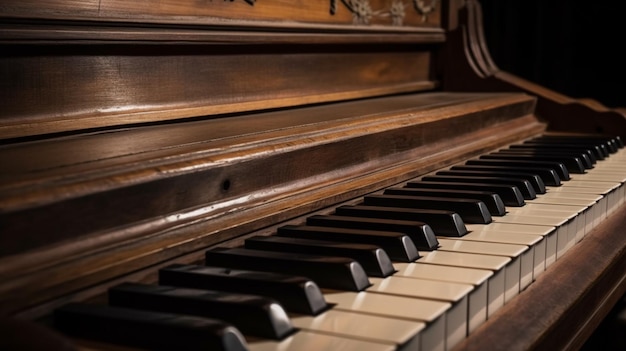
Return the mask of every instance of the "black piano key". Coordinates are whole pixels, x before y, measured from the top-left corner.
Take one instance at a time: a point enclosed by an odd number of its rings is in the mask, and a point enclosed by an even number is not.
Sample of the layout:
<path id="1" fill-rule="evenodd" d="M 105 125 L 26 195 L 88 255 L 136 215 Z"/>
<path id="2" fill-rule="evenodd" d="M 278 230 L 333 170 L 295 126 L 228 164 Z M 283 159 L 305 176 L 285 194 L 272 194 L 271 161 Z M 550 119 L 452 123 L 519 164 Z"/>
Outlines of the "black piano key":
<path id="1" fill-rule="evenodd" d="M 344 216 L 361 217 L 380 218 L 419 221 L 427 223 L 432 228 L 436 235 L 456 237 L 460 237 L 467 234 L 467 229 L 461 217 L 456 212 L 443 210 L 416 209 L 358 205 L 346 205 L 335 208 L 335 214 Z"/>
<path id="2" fill-rule="evenodd" d="M 506 211 L 505 205 L 501 198 L 497 193 L 490 191 L 462 190 L 452 189 L 420 188 L 416 187 L 412 188 L 404 187 L 402 188 L 396 187 L 384 189 L 384 195 L 426 196 L 435 197 L 458 198 L 474 199 L 482 201 L 487 207 L 492 216 L 501 216 L 505 215 Z"/>
<path id="3" fill-rule="evenodd" d="M 516 186 L 500 184 L 491 184 L 469 183 L 453 182 L 414 181 L 406 183 L 406 188 L 436 188 L 454 190 L 462 190 L 485 191 L 494 192 L 498 194 L 506 206 L 520 207 L 524 205 L 525 203 L 523 196 L 520 191 Z"/>
<path id="4" fill-rule="evenodd" d="M 517 167 L 489 165 L 474 165 L 470 163 L 466 163 L 465 165 L 458 165 L 450 167 L 451 170 L 470 171 L 506 172 L 519 173 L 524 173 L 540 177 L 545 186 L 561 186 L 561 180 L 555 170 L 550 168 Z"/>
<path id="5" fill-rule="evenodd" d="M 353 229 L 313 226 L 303 226 L 288 225 L 277 228 L 276 235 L 283 236 L 342 242 L 359 243 L 370 244 L 382 247 L 390 258 L 394 261 L 405 262 L 412 262 L 420 257 L 419 253 L 410 237 L 404 233 L 368 230 Z"/>
<path id="6" fill-rule="evenodd" d="M 543 139 L 535 139 L 533 140 L 524 141 L 523 144 L 530 145 L 544 145 L 548 146 L 559 147 L 563 145 L 575 145 L 579 147 L 589 147 L 593 149 L 599 159 L 603 159 L 609 157 L 610 153 L 606 145 L 600 143 L 590 142 L 582 142 L 579 140 L 565 140 Z"/>
<path id="7" fill-rule="evenodd" d="M 431 227 L 423 222 L 387 219 L 369 218 L 352 217 L 332 215 L 316 215 L 307 218 L 307 225 L 316 226 L 322 226 L 342 228 L 388 231 L 404 233 L 409 236 L 414 243 L 418 250 L 423 250 L 428 251 L 435 250 L 439 245 L 435 235 Z"/>
<path id="8" fill-rule="evenodd" d="M 603 152 L 602 147 L 598 145 L 588 144 L 580 144 L 569 142 L 553 143 L 555 142 L 544 142 L 537 140 L 531 140 L 529 141 L 525 141 L 524 143 L 511 145 L 510 148 L 527 148 L 548 149 L 552 149 L 556 148 L 572 150 L 587 150 L 598 160 L 603 160 L 608 156 L 608 152 Z"/>
<path id="9" fill-rule="evenodd" d="M 618 149 L 623 149 L 624 147 L 624 142 L 620 136 L 619 135 L 617 136 L 611 138 L 611 139 L 615 145 Z"/>
<path id="10" fill-rule="evenodd" d="M 422 197 L 399 195 L 372 195 L 364 197 L 364 205 L 395 207 L 415 208 L 448 209 L 458 213 L 466 223 L 473 223 L 486 224 L 490 223 L 492 219 L 488 209 L 482 201 L 471 199 L 450 198 L 428 197 Z"/>
<path id="11" fill-rule="evenodd" d="M 499 177 L 504 178 L 508 177 L 525 179 L 530 183 L 537 194 L 544 194 L 546 191 L 545 184 L 540 176 L 536 174 L 516 172 L 495 171 L 481 170 L 483 171 L 471 170 L 467 170 L 451 169 L 449 170 L 439 171 L 435 173 L 436 175 L 455 176 L 464 176 L 487 177 Z"/>
<path id="12" fill-rule="evenodd" d="M 301 254 L 293 254 L 281 252 L 272 252 L 239 248 L 215 248 L 205 252 L 205 259 L 206 265 L 242 269 L 267 271 L 285 274 L 301 275 L 312 279 L 322 287 L 333 289 L 355 291 L 362 291 L 371 285 L 367 275 L 360 264 L 353 259 L 342 257 L 335 257 Z"/>
<path id="13" fill-rule="evenodd" d="M 566 159 L 577 159 L 580 163 L 583 169 L 593 169 L 593 162 L 591 158 L 585 153 L 577 153 L 565 151 L 553 150 L 547 151 L 535 150 L 513 149 L 502 149 L 497 152 L 497 154 L 508 155 L 516 155 L 533 157 L 537 158 L 544 157 L 554 157 L 558 159 L 562 157 Z"/>
<path id="14" fill-rule="evenodd" d="M 582 135 L 570 136 L 560 135 L 546 135 L 533 139 L 533 140 L 537 141 L 559 143 L 568 142 L 575 143 L 581 145 L 598 145 L 602 147 L 607 153 L 607 154 L 614 153 L 620 148 L 618 139 L 619 137 L 600 136 Z"/>
<path id="15" fill-rule="evenodd" d="M 261 296 L 218 291 L 132 283 L 124 283 L 108 289 L 109 304 L 114 306 L 161 312 L 200 316 L 222 320 L 232 324 L 244 334 L 266 338 L 280 340 L 296 331 L 284 309 L 276 300 Z"/>
<path id="16" fill-rule="evenodd" d="M 300 276 L 279 274 L 275 273 L 233 269 L 195 265 L 185 265 L 177 264 L 159 269 L 159 284 L 199 289 L 226 291 L 238 293 L 249 293 L 274 298 L 287 310 L 292 312 L 310 315 L 316 315 L 326 310 L 330 307 L 327 303 L 321 291 L 315 282 L 308 278 Z"/>
<path id="17" fill-rule="evenodd" d="M 59 308 L 54 311 L 54 324 L 56 328 L 69 335 L 79 338 L 154 350 L 204 350 L 243 351 L 248 350 L 246 342 L 239 330 L 230 324 L 219 320 L 185 315 L 139 310 L 101 305 L 72 303 Z"/>
<path id="18" fill-rule="evenodd" d="M 436 182 L 476 183 L 485 184 L 512 185 L 517 187 L 520 191 L 524 199 L 531 200 L 536 198 L 536 193 L 530 182 L 524 179 L 507 177 L 506 178 L 500 177 L 488 177 L 466 176 L 454 176 L 437 175 L 433 176 L 425 176 L 420 179 L 425 182 L 431 181 Z"/>
<path id="19" fill-rule="evenodd" d="M 585 169 L 579 159 L 575 157 L 547 156 L 541 156 L 533 155 L 535 156 L 514 155 L 499 153 L 490 153 L 492 154 L 482 155 L 478 158 L 485 159 L 510 160 L 535 161 L 558 162 L 563 164 L 567 169 L 569 173 L 575 173 L 580 174 L 585 173 Z"/>
<path id="20" fill-rule="evenodd" d="M 503 166 L 521 168 L 550 168 L 556 173 L 561 181 L 565 181 L 570 180 L 569 172 L 565 166 L 565 165 L 559 162 L 538 161 L 516 160 L 488 159 L 483 158 L 468 160 L 465 163 L 469 165 Z"/>
<path id="21" fill-rule="evenodd" d="M 295 238 L 276 236 L 253 236 L 245 240 L 245 247 L 250 249 L 274 251 L 311 254 L 325 256 L 350 257 L 358 262 L 369 276 L 380 277 L 386 277 L 391 275 L 396 272 L 387 253 L 382 248 L 373 245 L 353 243 L 344 243 L 310 239 Z"/>
<path id="22" fill-rule="evenodd" d="M 592 148 L 574 147 L 550 146 L 539 144 L 534 145 L 524 144 L 515 144 L 513 145 L 509 145 L 507 149 L 500 150 L 502 151 L 509 151 L 530 153 L 531 152 L 535 153 L 558 154 L 563 154 L 580 155 L 585 158 L 585 160 L 589 162 L 590 166 L 596 164 L 598 159 Z"/>

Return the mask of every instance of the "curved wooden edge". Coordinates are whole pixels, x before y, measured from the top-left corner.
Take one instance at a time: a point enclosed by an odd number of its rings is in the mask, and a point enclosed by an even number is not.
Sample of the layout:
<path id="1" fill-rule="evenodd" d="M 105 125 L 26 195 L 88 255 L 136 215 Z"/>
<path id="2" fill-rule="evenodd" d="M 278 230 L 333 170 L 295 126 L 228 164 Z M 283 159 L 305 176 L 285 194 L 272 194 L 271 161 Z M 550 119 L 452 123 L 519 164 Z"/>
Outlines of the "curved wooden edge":
<path id="1" fill-rule="evenodd" d="M 477 0 L 467 0 L 464 7 L 458 9 L 458 26 L 447 34 L 446 44 L 442 51 L 442 89 L 452 91 L 509 91 L 519 91 L 534 95 L 538 98 L 537 109 L 537 115 L 548 122 L 549 129 L 557 131 L 610 133 L 626 138 L 626 108 L 620 108 L 612 109 L 587 99 L 575 99 L 498 69 L 490 55 L 484 37 L 482 25 L 482 13 L 480 5 Z"/>
<path id="2" fill-rule="evenodd" d="M 615 304 L 626 291 L 626 238 L 623 231 L 626 224 L 626 206 L 622 207 L 597 227 L 563 257 L 550 267 L 533 283 L 517 297 L 503 307 L 491 318 L 454 349 L 454 351 L 493 350 L 562 350 L 579 349 Z"/>

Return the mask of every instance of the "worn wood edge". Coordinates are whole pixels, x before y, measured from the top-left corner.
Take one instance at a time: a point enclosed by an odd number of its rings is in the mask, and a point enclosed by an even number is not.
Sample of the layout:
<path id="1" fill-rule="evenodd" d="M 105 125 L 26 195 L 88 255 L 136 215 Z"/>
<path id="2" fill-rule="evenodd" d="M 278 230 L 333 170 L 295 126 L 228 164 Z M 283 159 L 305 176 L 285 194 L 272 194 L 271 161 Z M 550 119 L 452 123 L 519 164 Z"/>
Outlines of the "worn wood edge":
<path id="1" fill-rule="evenodd" d="M 385 87 L 333 93 L 319 94 L 256 101 L 236 102 L 220 104 L 207 104 L 195 107 L 181 106 L 157 106 L 139 111 L 125 110 L 99 114 L 51 116 L 35 116 L 13 120 L 3 119 L 0 129 L 0 139 L 6 139 L 47 134 L 107 127 L 123 126 L 124 125 L 176 120 L 201 116 L 258 111 L 264 109 L 301 106 L 305 105 L 371 97 L 389 94 L 414 92 L 430 90 L 436 87 L 437 83 L 432 80 L 412 83 L 391 85 Z M 80 129 L 76 129 L 77 121 L 80 121 Z"/>
<path id="2" fill-rule="evenodd" d="M 300 44 L 313 43 L 337 44 L 342 43 L 412 43 L 421 44 L 445 42 L 445 34 L 442 28 L 414 27 L 387 27 L 381 26 L 363 27 L 332 25 L 306 25 L 294 23 L 287 25 L 274 22 L 259 23 L 254 26 L 247 22 L 237 25 L 202 25 L 195 25 L 136 23 L 67 22 L 51 23 L 49 22 L 36 26 L 29 22 L 3 22 L 0 17 L 0 43 L 15 44 L 49 43 L 54 44 L 62 43 L 89 44 L 103 41 L 112 42 L 152 42 L 165 45 L 178 42 L 199 43 L 265 44 L 296 43 Z"/>
<path id="3" fill-rule="evenodd" d="M 440 31 L 444 30 L 437 24 L 432 24 L 419 26 L 413 25 L 398 26 L 382 24 L 331 23 L 321 20 L 311 22 L 288 20 L 273 20 L 257 18 L 242 19 L 221 17 L 206 15 L 201 16 L 195 15 L 156 15 L 130 16 L 126 13 L 119 12 L 104 16 L 100 16 L 87 13 L 83 14 L 79 12 L 67 13 L 52 11 L 13 13 L 5 6 L 0 5 L 0 22 L 16 23 L 47 22 L 61 22 L 86 23 L 110 25 L 116 25 L 125 24 L 181 26 L 181 24 L 188 26 L 201 26 L 210 27 L 255 30 L 261 29 L 279 31 L 324 31 L 362 33 L 407 33 Z"/>
<path id="4" fill-rule="evenodd" d="M 30 318 L 39 316 L 42 312 L 39 307 L 29 311 L 29 306 L 51 299 L 53 305 L 67 300 L 66 294 L 111 279 L 182 256 L 199 258 L 201 254 L 198 250 L 253 231 L 356 197 L 445 166 L 525 137 L 540 134 L 546 127 L 530 115 L 523 118 L 421 148 L 395 155 L 387 167 L 379 170 L 374 159 L 370 165 L 360 165 L 320 178 L 297 181 L 298 185 L 307 184 L 304 188 L 287 184 L 285 189 L 291 192 L 282 196 L 271 195 L 271 199 L 261 198 L 249 204 L 248 210 L 227 211 L 215 214 L 205 213 L 200 209 L 138 224 L 130 228 L 118 228 L 106 235 L 115 242 L 106 244 L 97 240 L 83 243 L 87 246 L 65 248 L 57 247 L 54 252 L 35 252 L 3 261 L 1 265 L 7 272 L 24 273 L 20 276 L 5 280 L 1 287 L 4 313 L 17 313 Z M 170 220 L 174 217 L 181 218 L 178 222 Z"/>
<path id="5" fill-rule="evenodd" d="M 100 192 L 125 186 L 155 180 L 155 177 L 167 177 L 182 169 L 195 172 L 199 168 L 189 169 L 190 163 L 205 159 L 208 167 L 220 160 L 234 159 L 242 162 L 242 155 L 251 159 L 263 154 L 267 148 L 277 152 L 284 148 L 309 147 L 336 138 L 354 137 L 397 128 L 407 125 L 419 125 L 487 110 L 501 109 L 505 114 L 509 106 L 532 110 L 535 98 L 522 94 L 460 94 L 430 93 L 435 96 L 441 96 L 448 101 L 429 102 L 427 95 L 419 94 L 405 96 L 415 98 L 415 106 L 407 109 L 388 109 L 370 110 L 368 115 L 356 116 L 351 112 L 357 104 L 370 104 L 368 100 L 334 104 L 337 118 L 301 126 L 281 126 L 259 131 L 253 135 L 236 136 L 213 141 L 211 135 L 206 136 L 207 142 L 199 144 L 167 146 L 162 150 L 142 150 L 142 159 L 126 159 L 126 155 L 80 163 L 74 167 L 65 164 L 51 167 L 50 173 L 43 169 L 33 173 L 34 178 L 29 179 L 29 174 L 16 174 L 13 179 L 5 177 L 0 187 L 0 203 L 2 207 L 0 213 L 58 201 L 64 198 L 84 196 L 92 192 Z M 319 110 L 323 112 L 327 110 L 326 106 L 304 108 L 312 111 Z M 55 143 L 53 139 L 40 142 L 39 147 L 45 148 L 47 143 Z M 262 118 L 272 118 L 272 113 L 258 115 Z M 377 99 L 384 102 L 394 97 Z M 63 169 L 59 176 L 57 168 Z M 92 187 L 83 185 L 92 182 Z M 300 140 L 307 138 L 304 145 Z M 206 120 L 210 126 L 213 120 Z M 72 177 L 65 177 L 71 171 Z M 287 113 L 300 113 L 296 110 Z M 149 171 L 156 168 L 158 172 Z M 137 150 L 129 150 L 132 154 Z"/>
<path id="6" fill-rule="evenodd" d="M 547 269 L 540 277 L 518 296 L 505 306 L 453 350 L 455 351 L 488 350 L 576 350 L 580 348 L 610 310 L 626 291 L 626 239 L 623 229 L 626 224 L 626 206 L 622 206 L 588 234 L 558 261 Z"/>

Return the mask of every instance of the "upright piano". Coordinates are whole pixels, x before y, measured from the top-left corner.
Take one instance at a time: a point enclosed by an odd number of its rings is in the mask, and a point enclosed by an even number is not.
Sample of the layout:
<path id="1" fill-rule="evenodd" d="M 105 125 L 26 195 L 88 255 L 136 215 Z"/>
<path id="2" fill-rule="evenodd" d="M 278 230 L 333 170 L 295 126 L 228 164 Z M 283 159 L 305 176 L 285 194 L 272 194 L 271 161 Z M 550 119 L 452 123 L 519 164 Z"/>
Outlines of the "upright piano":
<path id="1" fill-rule="evenodd" d="M 0 307 L 2 343 L 46 349 L 192 349 L 204 346 L 230 350 L 511 350 L 579 348 L 626 291 L 626 250 L 624 195 L 626 158 L 620 148 L 626 133 L 624 110 L 610 109 L 591 101 L 573 99 L 497 69 L 483 40 L 480 5 L 474 0 L 339 0 L 318 1 L 254 0 L 25 0 L 0 2 Z M 246 306 L 223 307 L 232 302 L 247 302 Z"/>

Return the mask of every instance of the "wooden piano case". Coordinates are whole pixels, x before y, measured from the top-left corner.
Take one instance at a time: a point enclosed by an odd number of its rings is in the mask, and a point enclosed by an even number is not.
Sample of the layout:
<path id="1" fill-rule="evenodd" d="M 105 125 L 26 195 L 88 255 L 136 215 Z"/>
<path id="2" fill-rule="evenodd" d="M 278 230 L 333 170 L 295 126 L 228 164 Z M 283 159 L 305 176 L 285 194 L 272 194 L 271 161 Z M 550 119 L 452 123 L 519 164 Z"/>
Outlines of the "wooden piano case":
<path id="1" fill-rule="evenodd" d="M 475 1 L 401 1 L 369 0 L 289 1 L 281 0 L 179 1 L 59 0 L 17 2 L 0 0 L 0 250 L 0 314 L 44 323 L 51 310 L 69 301 L 98 299 L 108 287 L 127 280 L 154 281 L 156 269 L 174 262 L 198 262 L 207 246 L 236 246 L 248 235 L 543 132 L 547 129 L 593 132 L 610 131 L 626 136 L 623 116 L 615 111 L 598 111 L 497 70 L 490 61 L 480 34 L 480 12 Z M 540 327 L 520 332 L 518 324 L 487 322 L 506 329 L 512 344 L 471 337 L 461 348 L 520 345 L 520 349 L 543 344 L 559 328 L 582 330 L 571 339 L 578 346 L 624 290 L 624 239 L 615 233 L 624 220 L 621 212 L 596 231 L 598 239 L 608 237 L 618 245 L 598 243 L 575 249 L 593 258 L 607 252 L 587 275 L 575 273 L 567 264 L 580 256 L 574 252 L 560 262 L 559 280 L 572 278 L 572 286 L 553 287 L 547 272 L 543 284 L 536 283 L 505 309 L 513 314 L 526 313 L 521 321 L 542 320 Z M 517 305 L 548 292 L 558 297 L 571 291 L 572 297 L 553 302 L 540 297 L 535 313 Z M 587 309 L 599 311 L 588 318 L 579 317 Z M 564 303 L 546 313 L 545 304 Z M 572 110 L 571 119 L 564 121 L 563 112 Z M 487 325 L 478 332 L 490 335 Z M 589 268 L 576 266 L 577 273 Z"/>

